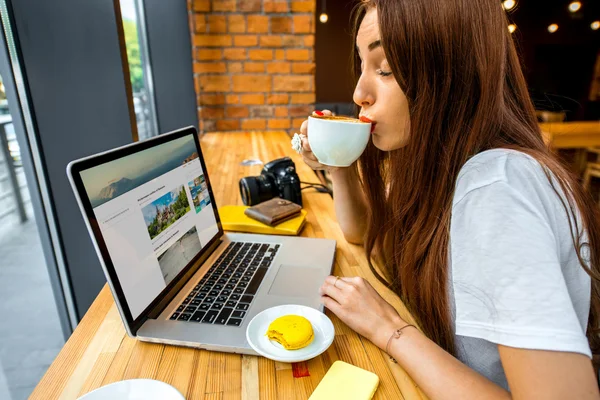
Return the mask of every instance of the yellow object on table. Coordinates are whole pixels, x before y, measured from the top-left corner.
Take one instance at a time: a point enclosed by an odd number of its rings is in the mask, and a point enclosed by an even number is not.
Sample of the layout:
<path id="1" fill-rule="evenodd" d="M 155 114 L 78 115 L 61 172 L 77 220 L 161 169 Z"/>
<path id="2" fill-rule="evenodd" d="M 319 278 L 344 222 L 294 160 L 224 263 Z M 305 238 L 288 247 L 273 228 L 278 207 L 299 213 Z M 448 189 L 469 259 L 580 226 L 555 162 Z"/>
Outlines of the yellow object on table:
<path id="1" fill-rule="evenodd" d="M 249 217 L 243 212 L 250 207 L 244 206 L 237 206 L 229 205 L 218 208 L 219 214 L 224 231 L 230 231 L 250 233 L 279 235 L 292 236 L 298 235 L 305 223 L 307 212 L 301 209 L 299 216 L 272 227 Z"/>
<path id="2" fill-rule="evenodd" d="M 379 384 L 379 377 L 375 374 L 371 372 L 342 361 L 336 361 L 325 375 L 308 400 L 331 400 L 335 399 L 354 400 L 367 400 L 372 399 Z"/>
<path id="3" fill-rule="evenodd" d="M 275 341 L 282 345 L 287 350 L 295 350 L 303 348 L 310 344 L 314 339 L 314 334 L 311 323 L 304 317 L 296 315 L 285 315 L 274 320 L 270 325 L 266 334 L 270 339 Z"/>

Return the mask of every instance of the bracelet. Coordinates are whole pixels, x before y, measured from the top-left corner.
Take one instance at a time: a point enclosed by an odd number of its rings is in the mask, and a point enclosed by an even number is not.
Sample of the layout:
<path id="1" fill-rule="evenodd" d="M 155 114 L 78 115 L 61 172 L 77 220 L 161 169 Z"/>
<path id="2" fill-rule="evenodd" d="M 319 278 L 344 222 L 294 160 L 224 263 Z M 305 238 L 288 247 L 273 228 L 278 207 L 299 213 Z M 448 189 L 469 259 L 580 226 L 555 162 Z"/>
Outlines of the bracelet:
<path id="1" fill-rule="evenodd" d="M 410 327 L 417 328 L 413 325 L 408 324 L 394 331 L 388 340 L 386 347 L 386 352 L 389 356 L 389 346 L 391 342 L 392 339 L 396 338 L 400 338 L 403 332 L 402 331 L 406 328 Z M 397 363 L 397 362 L 394 358 L 390 356 L 390 360 L 395 363 Z"/>

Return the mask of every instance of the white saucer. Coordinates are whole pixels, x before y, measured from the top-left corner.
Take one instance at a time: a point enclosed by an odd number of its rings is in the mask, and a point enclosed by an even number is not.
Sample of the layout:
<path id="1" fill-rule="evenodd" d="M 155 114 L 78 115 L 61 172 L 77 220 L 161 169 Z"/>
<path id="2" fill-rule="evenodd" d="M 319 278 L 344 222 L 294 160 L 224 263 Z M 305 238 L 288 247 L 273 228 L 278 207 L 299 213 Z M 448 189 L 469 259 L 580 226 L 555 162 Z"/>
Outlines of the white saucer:
<path id="1" fill-rule="evenodd" d="M 247 328 L 246 334 L 247 340 L 251 347 L 262 356 L 277 361 L 290 363 L 305 361 L 313 358 L 321 354 L 330 346 L 334 339 L 335 333 L 334 327 L 330 319 L 323 313 L 310 307 L 299 305 L 282 305 L 267 309 L 258 314 L 252 319 Z M 302 316 L 309 320 L 312 325 L 314 333 L 314 340 L 307 346 L 301 349 L 295 350 L 286 350 L 278 343 L 269 339 L 266 335 L 270 323 L 277 318 L 289 314 Z"/>
<path id="2" fill-rule="evenodd" d="M 132 379 L 130 380 L 120 381 L 99 388 L 82 396 L 78 400 L 172 400 L 185 400 L 184 396 L 176 389 L 172 386 L 160 381 L 149 379 Z"/>

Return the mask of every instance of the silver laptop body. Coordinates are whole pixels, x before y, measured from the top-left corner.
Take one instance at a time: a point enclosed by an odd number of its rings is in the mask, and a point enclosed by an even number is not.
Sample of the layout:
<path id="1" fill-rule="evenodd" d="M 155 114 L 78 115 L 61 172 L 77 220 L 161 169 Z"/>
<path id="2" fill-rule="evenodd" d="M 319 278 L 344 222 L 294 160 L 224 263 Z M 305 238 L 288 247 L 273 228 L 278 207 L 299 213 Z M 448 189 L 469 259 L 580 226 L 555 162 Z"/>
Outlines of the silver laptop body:
<path id="1" fill-rule="evenodd" d="M 333 240 L 223 232 L 195 127 L 189 127 L 71 162 L 67 168 L 68 177 L 128 335 L 144 341 L 177 345 L 244 354 L 256 354 L 246 341 L 246 327 L 255 315 L 267 308 L 284 304 L 300 304 L 323 311 L 318 290 L 333 267 L 336 244 Z"/>

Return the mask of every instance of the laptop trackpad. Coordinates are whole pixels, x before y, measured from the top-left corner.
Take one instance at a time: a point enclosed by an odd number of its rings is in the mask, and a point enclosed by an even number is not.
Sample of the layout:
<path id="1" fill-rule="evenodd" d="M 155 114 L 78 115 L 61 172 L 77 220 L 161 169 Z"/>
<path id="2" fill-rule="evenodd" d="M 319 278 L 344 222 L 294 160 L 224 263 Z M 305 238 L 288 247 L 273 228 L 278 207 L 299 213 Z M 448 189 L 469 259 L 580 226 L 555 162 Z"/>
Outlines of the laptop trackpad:
<path id="1" fill-rule="evenodd" d="M 310 296 L 314 293 L 308 293 L 313 290 L 316 297 L 316 292 L 322 283 L 323 273 L 321 269 L 316 268 L 304 267 L 285 265 L 281 265 L 275 278 L 269 290 L 268 294 L 281 296 L 304 297 Z"/>

